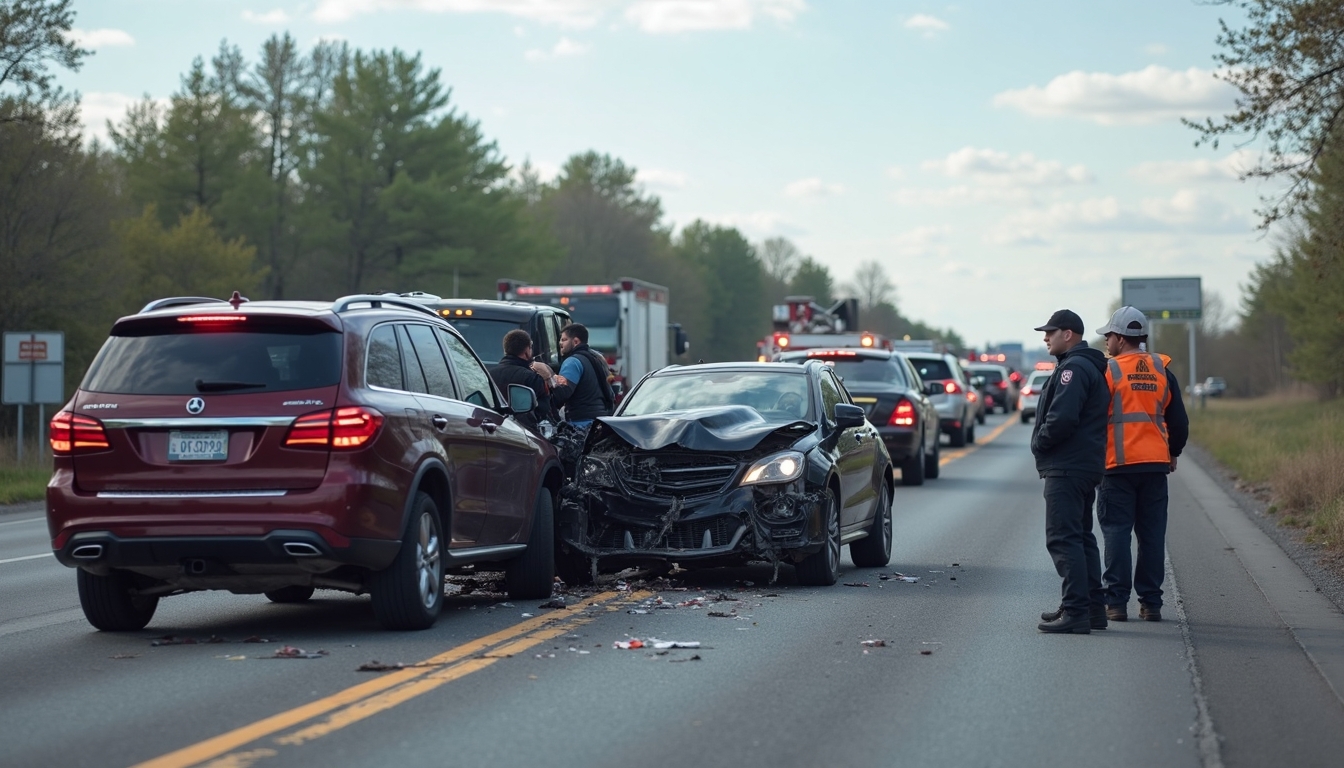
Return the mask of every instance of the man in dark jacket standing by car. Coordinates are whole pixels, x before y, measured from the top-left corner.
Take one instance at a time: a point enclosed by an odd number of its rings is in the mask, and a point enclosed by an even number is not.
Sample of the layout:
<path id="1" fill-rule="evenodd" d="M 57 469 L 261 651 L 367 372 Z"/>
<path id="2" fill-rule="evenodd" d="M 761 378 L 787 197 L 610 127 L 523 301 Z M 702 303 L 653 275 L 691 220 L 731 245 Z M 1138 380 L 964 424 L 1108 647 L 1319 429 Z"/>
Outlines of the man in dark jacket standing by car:
<path id="1" fill-rule="evenodd" d="M 1110 397 L 1105 472 L 1098 495 L 1098 515 L 1105 542 L 1104 596 L 1108 620 L 1126 621 L 1131 588 L 1138 594 L 1140 619 L 1161 621 L 1168 500 L 1167 474 L 1176 470 L 1177 459 L 1188 440 L 1189 422 L 1182 400 L 1179 382 L 1169 368 L 1169 357 L 1143 351 L 1140 346 L 1148 337 L 1148 319 L 1139 309 L 1122 306 L 1098 333 L 1104 335 L 1109 359 L 1106 377 Z M 1131 536 L 1137 540 L 1137 558 L 1131 570 Z"/>
<path id="2" fill-rule="evenodd" d="M 1106 360 L 1103 354 L 1087 345 L 1080 316 L 1066 309 L 1055 312 L 1046 324 L 1034 330 L 1043 331 L 1048 351 L 1058 359 L 1057 367 L 1041 392 L 1031 444 L 1038 472 L 1045 482 L 1047 548 L 1063 581 L 1061 605 L 1057 611 L 1043 613 L 1040 632 L 1088 634 L 1092 629 L 1105 629 L 1107 622 L 1102 594 L 1100 556 L 1093 530 L 1092 513 L 1096 490 L 1105 470 L 1106 420 L 1109 396 L 1105 380 Z"/>
<path id="3" fill-rule="evenodd" d="M 564 406 L 566 422 L 581 429 L 586 429 L 596 417 L 611 415 L 614 411 L 614 396 L 609 383 L 609 372 L 604 357 L 588 347 L 589 332 L 586 327 L 578 323 L 572 323 L 562 328 L 560 336 L 560 347 L 562 362 L 559 376 L 564 382 L 552 392 L 552 402 L 557 407 Z"/>
<path id="4" fill-rule="evenodd" d="M 536 395 L 536 404 L 532 412 L 516 415 L 520 424 L 532 431 L 540 434 L 540 422 L 551 417 L 551 401 L 545 380 L 531 368 L 533 343 L 527 331 L 520 329 L 514 329 L 505 334 L 503 341 L 504 356 L 499 363 L 489 368 L 491 377 L 507 399 L 509 384 L 519 384 L 531 388 Z"/>

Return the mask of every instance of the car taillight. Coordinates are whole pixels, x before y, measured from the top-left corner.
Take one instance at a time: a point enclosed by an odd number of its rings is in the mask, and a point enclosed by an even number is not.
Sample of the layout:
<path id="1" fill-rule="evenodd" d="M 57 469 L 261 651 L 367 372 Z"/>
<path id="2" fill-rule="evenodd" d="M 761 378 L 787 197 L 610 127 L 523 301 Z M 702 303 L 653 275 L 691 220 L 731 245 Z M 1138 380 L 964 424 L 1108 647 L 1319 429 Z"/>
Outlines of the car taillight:
<path id="1" fill-rule="evenodd" d="M 949 381 L 944 384 L 944 389 L 947 394 L 957 394 L 962 392 L 962 390 L 958 383 L 954 381 Z"/>
<path id="2" fill-rule="evenodd" d="M 1009 383 L 1005 380 L 998 381 L 998 387 L 1001 389 L 1007 389 Z"/>
<path id="3" fill-rule="evenodd" d="M 888 426 L 913 426 L 915 419 L 915 410 L 911 402 L 903 398 L 897 402 L 888 423 Z"/>
<path id="4" fill-rule="evenodd" d="M 1028 396 L 1032 394 L 1033 390 L 1029 387 L 1025 387 L 1021 390 L 1021 394 Z"/>
<path id="5" fill-rule="evenodd" d="M 111 449 L 101 421 L 90 417 L 62 410 L 52 418 L 49 424 L 49 442 L 54 455 L 65 456 L 82 453 L 91 453 Z"/>
<path id="6" fill-rule="evenodd" d="M 384 418 L 378 411 L 367 407 L 346 407 L 330 411 L 320 411 L 299 416 L 292 425 L 284 441 L 284 447 L 307 449 L 318 449 L 349 450 L 362 447 L 372 440 L 380 428 Z"/>

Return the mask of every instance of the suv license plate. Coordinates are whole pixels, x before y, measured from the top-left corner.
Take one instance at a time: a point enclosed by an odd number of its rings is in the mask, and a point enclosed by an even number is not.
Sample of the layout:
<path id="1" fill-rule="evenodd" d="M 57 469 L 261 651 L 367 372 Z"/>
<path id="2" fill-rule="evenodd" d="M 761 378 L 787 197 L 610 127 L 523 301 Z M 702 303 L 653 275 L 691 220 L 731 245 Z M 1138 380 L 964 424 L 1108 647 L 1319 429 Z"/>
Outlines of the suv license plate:
<path id="1" fill-rule="evenodd" d="M 216 431 L 173 431 L 169 432 L 168 461 L 225 461 L 228 456 L 228 430 L 218 430 Z"/>

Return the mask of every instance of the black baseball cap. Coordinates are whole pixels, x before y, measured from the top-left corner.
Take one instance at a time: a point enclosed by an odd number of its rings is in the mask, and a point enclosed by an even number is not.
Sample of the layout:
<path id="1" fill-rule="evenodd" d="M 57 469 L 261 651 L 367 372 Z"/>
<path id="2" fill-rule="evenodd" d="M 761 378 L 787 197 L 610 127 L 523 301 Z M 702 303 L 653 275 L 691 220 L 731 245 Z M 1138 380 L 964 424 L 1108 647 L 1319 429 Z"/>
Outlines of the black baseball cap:
<path id="1" fill-rule="evenodd" d="M 1042 331 L 1069 330 L 1081 335 L 1085 333 L 1083 322 L 1078 314 L 1068 309 L 1061 309 L 1052 314 L 1046 324 L 1033 330 Z"/>

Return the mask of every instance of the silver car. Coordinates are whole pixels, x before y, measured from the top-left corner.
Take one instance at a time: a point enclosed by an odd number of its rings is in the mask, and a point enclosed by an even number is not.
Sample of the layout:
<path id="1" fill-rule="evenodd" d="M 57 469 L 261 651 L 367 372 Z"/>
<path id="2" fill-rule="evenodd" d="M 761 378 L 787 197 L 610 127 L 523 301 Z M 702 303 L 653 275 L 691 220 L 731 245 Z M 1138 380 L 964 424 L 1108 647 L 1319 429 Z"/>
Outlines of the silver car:
<path id="1" fill-rule="evenodd" d="M 1041 391 L 1047 381 L 1052 374 L 1052 370 L 1036 370 L 1031 373 L 1019 394 L 1018 406 L 1021 423 L 1028 423 L 1035 416 Z"/>
<path id="2" fill-rule="evenodd" d="M 939 382 L 943 388 L 943 393 L 931 395 L 930 399 L 939 415 L 941 432 L 949 435 L 951 447 L 962 447 L 975 441 L 975 416 L 979 407 L 978 396 L 968 380 L 958 359 L 949 354 L 928 352 L 906 352 L 905 356 L 915 368 L 924 382 Z"/>

